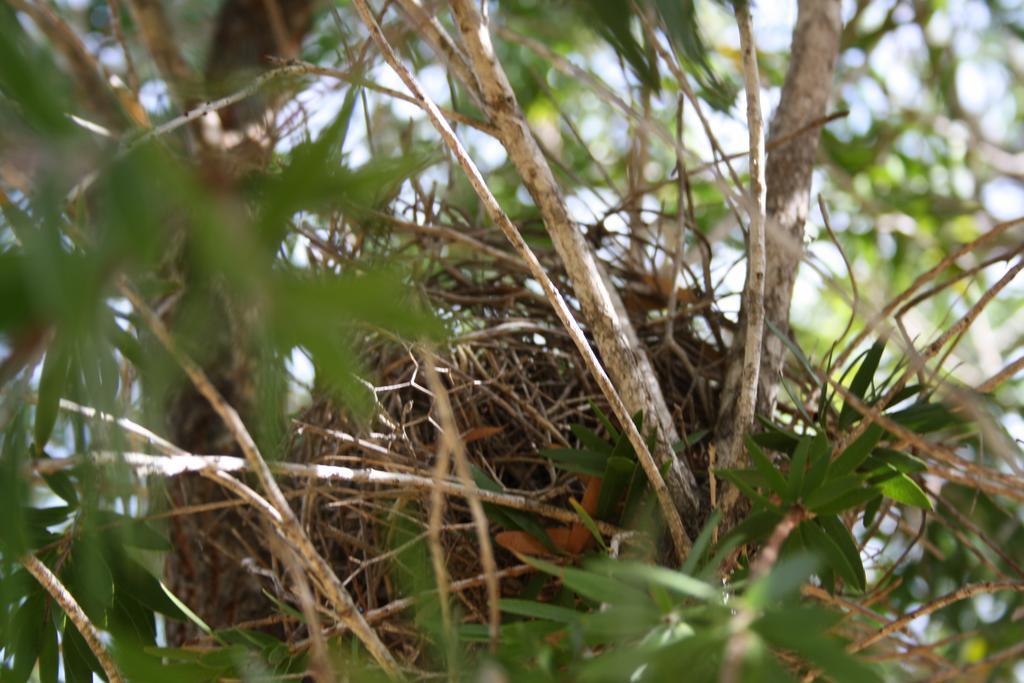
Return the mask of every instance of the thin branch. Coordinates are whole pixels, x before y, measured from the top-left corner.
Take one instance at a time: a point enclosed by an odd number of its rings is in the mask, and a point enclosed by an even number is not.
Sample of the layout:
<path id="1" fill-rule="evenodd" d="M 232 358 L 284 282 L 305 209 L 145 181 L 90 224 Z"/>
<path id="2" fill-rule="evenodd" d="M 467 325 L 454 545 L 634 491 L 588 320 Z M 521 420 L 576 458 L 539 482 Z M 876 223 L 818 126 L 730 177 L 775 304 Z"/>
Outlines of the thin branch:
<path id="1" fill-rule="evenodd" d="M 445 494 L 467 499 L 472 493 L 461 484 L 447 479 L 437 482 L 428 474 L 413 474 L 370 468 L 352 468 L 340 466 L 275 462 L 269 466 L 275 474 L 282 476 L 360 484 L 394 486 L 392 487 L 428 491 L 440 487 Z M 151 475 L 171 477 L 213 469 L 225 472 L 244 472 L 250 470 L 244 458 L 224 455 L 196 455 L 190 454 L 165 456 L 133 452 L 98 451 L 88 454 L 88 459 L 97 464 L 125 463 L 140 475 Z M 482 502 L 532 513 L 568 524 L 579 523 L 579 516 L 574 512 L 521 495 L 477 489 L 476 493 Z M 32 470 L 41 475 L 69 469 L 83 463 L 82 456 L 34 461 Z M 601 533 L 611 536 L 622 532 L 621 528 L 603 521 L 594 520 Z"/>
<path id="2" fill-rule="evenodd" d="M 916 292 L 966 254 L 978 249 L 1011 229 L 1024 225 L 1024 216 L 997 224 L 985 233 L 949 253 L 934 266 L 917 277 L 911 285 L 893 299 L 868 321 L 864 328 L 846 347 L 833 363 L 834 368 L 841 369 L 849 357 L 869 335 L 873 334 L 879 325 Z"/>
<path id="3" fill-rule="evenodd" d="M 750 196 L 747 202 L 747 210 L 750 218 L 748 242 L 748 261 L 743 304 L 746 322 L 738 400 L 735 413 L 724 418 L 733 422 L 726 429 L 718 454 L 724 467 L 734 467 L 739 463 L 742 438 L 751 428 L 757 399 L 765 315 L 764 299 L 766 262 L 765 249 L 765 233 L 767 192 L 764 163 L 765 159 L 764 124 L 760 101 L 760 82 L 752 19 L 748 7 L 743 4 L 738 6 L 736 13 L 742 53 L 750 146 Z"/>
<path id="4" fill-rule="evenodd" d="M 490 644 L 492 653 L 497 651 L 501 619 L 500 612 L 500 586 L 497 576 L 497 565 L 491 540 L 487 518 L 480 499 L 479 488 L 472 479 L 464 443 L 459 434 L 448 393 L 441 381 L 432 358 L 432 354 L 426 354 L 426 378 L 434 399 L 442 429 L 441 438 L 449 452 L 455 456 L 456 469 L 460 482 L 469 495 L 467 497 L 480 549 L 480 557 L 488 594 Z"/>
<path id="5" fill-rule="evenodd" d="M 27 554 L 19 560 L 25 568 L 39 583 L 64 611 L 75 626 L 100 664 L 109 683 L 121 683 L 125 680 L 120 673 L 102 641 L 101 634 L 69 591 L 45 564 L 32 554 Z"/>
<path id="6" fill-rule="evenodd" d="M 176 41 L 170 20 L 165 13 L 162 0 L 128 0 L 132 16 L 142 35 L 143 40 L 159 71 L 180 106 L 185 108 L 194 95 L 193 87 L 201 81 L 183 56 L 179 48 L 180 44 Z"/>
<path id="7" fill-rule="evenodd" d="M 916 619 L 925 616 L 956 602 L 982 594 L 987 594 L 1004 591 L 1024 592 L 1024 582 L 1011 581 L 987 582 L 967 585 L 938 598 L 888 623 L 870 635 L 851 644 L 847 649 L 853 653 L 857 652 L 904 628 Z"/>

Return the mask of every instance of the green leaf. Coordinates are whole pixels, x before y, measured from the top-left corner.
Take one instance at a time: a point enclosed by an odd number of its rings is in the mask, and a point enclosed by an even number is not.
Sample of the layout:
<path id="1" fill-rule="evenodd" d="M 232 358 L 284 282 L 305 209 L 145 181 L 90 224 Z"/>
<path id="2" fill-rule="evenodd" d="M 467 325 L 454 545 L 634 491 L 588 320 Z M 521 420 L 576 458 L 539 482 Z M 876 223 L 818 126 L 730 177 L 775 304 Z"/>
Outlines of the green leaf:
<path id="1" fill-rule="evenodd" d="M 660 91 L 660 86 L 657 62 L 649 52 L 645 50 L 634 36 L 632 29 L 632 5 L 625 0 L 605 0 L 601 2 L 588 2 L 576 0 L 575 5 L 578 9 L 581 17 L 591 25 L 612 47 L 616 53 L 628 63 L 639 80 L 656 93 Z"/>
<path id="2" fill-rule="evenodd" d="M 692 575 L 697 569 L 707 550 L 710 545 L 714 532 L 721 520 L 722 515 L 720 510 L 715 509 L 708 518 L 697 538 L 693 544 L 690 552 L 685 559 L 680 570 L 684 574 L 688 574 Z"/>
<path id="3" fill-rule="evenodd" d="M 617 441 L 620 436 L 620 432 L 614 425 L 611 420 L 597 404 L 593 399 L 588 399 L 588 403 L 592 410 L 607 432 L 612 441 Z"/>
<path id="4" fill-rule="evenodd" d="M 753 623 L 751 628 L 769 643 L 778 648 L 794 651 L 825 671 L 829 679 L 841 683 L 881 683 L 882 679 L 874 668 L 849 653 L 833 638 L 827 635 L 828 630 L 838 622 L 842 616 L 817 607 L 795 607 L 787 605 L 778 609 L 768 611 Z"/>
<path id="5" fill-rule="evenodd" d="M 801 551 L 779 560 L 769 574 L 757 580 L 744 595 L 744 600 L 756 611 L 782 600 L 786 600 L 793 597 L 798 593 L 800 586 L 804 584 L 820 565 L 819 557 L 805 551 Z"/>
<path id="6" fill-rule="evenodd" d="M 868 351 L 849 388 L 849 393 L 864 403 L 865 396 L 880 362 L 885 345 L 884 341 L 878 341 Z M 849 402 L 845 402 L 841 410 L 838 422 L 841 429 L 845 429 L 854 423 L 861 415 Z"/>
<path id="7" fill-rule="evenodd" d="M 767 537 L 781 520 L 783 515 L 779 512 L 771 509 L 751 514 L 742 522 L 731 530 L 721 541 L 720 545 L 733 538 L 738 539 L 743 543 L 755 542 Z"/>
<path id="8" fill-rule="evenodd" d="M 798 445 L 791 462 L 789 475 L 787 483 L 786 496 L 786 500 L 797 500 L 804 487 L 804 481 L 806 473 L 806 467 L 811 444 L 811 438 L 805 437 Z"/>
<path id="9" fill-rule="evenodd" d="M 708 60 L 708 52 L 701 34 L 697 14 L 697 2 L 679 2 L 672 0 L 653 0 L 653 4 L 661 15 L 674 50 L 683 57 L 682 62 L 697 78 L 703 92 L 700 93 L 713 107 L 721 111 L 727 110 L 734 100 L 737 87 L 730 82 L 720 80 L 713 71 Z"/>
<path id="10" fill-rule="evenodd" d="M 754 440 L 747 436 L 745 439 L 749 454 L 756 468 L 765 479 L 769 489 L 784 498 L 786 497 L 787 485 L 786 481 L 782 475 L 775 467 Z"/>
<path id="11" fill-rule="evenodd" d="M 68 683 L 93 683 L 93 672 L 102 673 L 102 668 L 85 641 L 70 619 L 66 619 L 61 638 L 65 678 Z"/>
<path id="12" fill-rule="evenodd" d="M 185 618 L 207 635 L 213 635 L 213 630 L 206 623 L 179 598 L 161 581 L 160 584 L 161 589 L 167 598 L 185 617 Z"/>
<path id="13" fill-rule="evenodd" d="M 143 549 L 164 552 L 171 550 L 172 546 L 164 534 L 154 530 L 147 521 L 105 510 L 98 510 L 93 513 L 95 523 L 102 529 L 116 534 L 120 540 L 127 545 Z"/>
<path id="14" fill-rule="evenodd" d="M 675 571 L 664 567 L 627 560 L 613 560 L 602 559 L 589 561 L 586 566 L 612 577 L 625 579 L 661 587 L 679 595 L 700 600 L 717 602 L 722 599 L 721 591 L 708 583 L 679 571 Z"/>
<path id="15" fill-rule="evenodd" d="M 794 343 L 788 334 L 781 330 L 774 324 L 770 321 L 765 320 L 766 325 L 769 331 L 776 336 L 797 359 L 800 363 L 816 386 L 820 387 L 821 383 L 817 371 L 807 358 L 800 347 Z"/>
<path id="16" fill-rule="evenodd" d="M 887 497 L 901 503 L 928 510 L 934 510 L 928 497 L 915 481 L 901 472 L 897 475 L 877 485 L 878 489 Z"/>
<path id="17" fill-rule="evenodd" d="M 131 597 L 155 612 L 159 612 L 174 619 L 184 620 L 188 617 L 183 613 L 175 602 L 169 599 L 167 592 L 159 580 L 149 573 L 144 567 L 122 553 L 108 557 L 116 591 L 123 591 L 128 593 Z"/>
<path id="18" fill-rule="evenodd" d="M 864 591 L 863 580 L 860 573 L 856 570 L 838 544 L 829 534 L 813 521 L 801 523 L 801 530 L 805 541 L 810 549 L 818 553 L 824 562 L 838 574 L 850 586 L 859 591 Z"/>
<path id="19" fill-rule="evenodd" d="M 55 472 L 51 474 L 43 475 L 43 479 L 54 493 L 62 499 L 67 502 L 70 508 L 76 508 L 79 502 L 77 492 L 74 484 L 70 476 L 65 472 Z M 47 457 L 44 451 L 44 456 Z"/>
<path id="20" fill-rule="evenodd" d="M 608 458 L 605 471 L 603 475 L 599 497 L 596 510 L 596 515 L 598 519 L 610 521 L 614 507 L 622 502 L 625 492 L 631 481 L 637 466 L 634 460 L 613 455 Z"/>
<path id="21" fill-rule="evenodd" d="M 865 528 L 869 527 L 873 524 L 875 516 L 880 508 L 883 497 L 882 495 L 876 495 L 870 499 L 865 507 L 863 515 L 863 524 Z"/>
<path id="22" fill-rule="evenodd" d="M 59 651 L 57 629 L 52 619 L 45 619 L 40 630 L 40 642 L 38 666 L 39 683 L 58 683 Z"/>
<path id="23" fill-rule="evenodd" d="M 828 479 L 822 486 L 812 493 L 804 501 L 805 505 L 812 511 L 816 511 L 822 506 L 831 502 L 853 490 L 860 488 L 863 483 L 862 477 L 853 474 Z"/>
<path id="24" fill-rule="evenodd" d="M 829 476 L 834 478 L 854 472 L 864 461 L 869 455 L 884 433 L 883 429 L 873 422 L 853 443 L 848 446 L 832 464 L 829 470 Z"/>
<path id="25" fill-rule="evenodd" d="M 596 540 L 603 550 L 607 550 L 607 546 L 604 541 L 603 537 L 596 523 L 593 518 L 583 507 L 579 502 L 570 497 L 569 502 L 580 518 L 582 523 Z"/>
<path id="26" fill-rule="evenodd" d="M 483 507 L 488 518 L 498 524 L 512 530 L 519 530 L 528 533 L 550 551 L 557 554 L 558 550 L 543 526 L 531 515 L 525 512 L 485 503 Z M 480 489 L 496 492 L 502 492 L 501 486 L 495 482 L 478 466 L 471 464 L 471 476 Z"/>
<path id="27" fill-rule="evenodd" d="M 566 448 L 552 448 L 541 451 L 541 455 L 552 460 L 558 468 L 566 471 L 598 477 L 603 477 L 608 457 L 607 453 L 601 453 L 593 450 Z"/>
<path id="28" fill-rule="evenodd" d="M 904 427 L 919 434 L 924 434 L 961 427 L 964 423 L 963 417 L 952 411 L 942 403 L 935 403 L 921 402 L 902 410 L 886 414 L 890 419 Z"/>
<path id="29" fill-rule="evenodd" d="M 911 454 L 886 448 L 876 448 L 873 452 L 872 458 L 888 465 L 903 473 L 908 474 L 921 473 L 927 471 L 927 464 L 922 460 Z"/>
<path id="30" fill-rule="evenodd" d="M 595 572 L 556 565 L 534 557 L 519 556 L 522 561 L 546 573 L 559 578 L 569 588 L 584 598 L 601 603 L 622 604 L 638 604 L 650 602 L 649 598 L 645 593 L 626 583 Z"/>
<path id="31" fill-rule="evenodd" d="M 825 480 L 830 471 L 831 446 L 824 432 L 818 432 L 811 441 L 808 457 L 810 464 L 810 468 L 804 480 L 800 493 L 800 497 L 805 497 L 817 490 Z"/>
<path id="32" fill-rule="evenodd" d="M 796 433 L 781 429 L 758 416 L 758 419 L 764 430 L 752 436 L 755 442 L 764 448 L 787 454 L 792 454 L 801 438 Z"/>
<path id="33" fill-rule="evenodd" d="M 34 428 L 34 436 L 37 453 L 41 453 L 52 433 L 59 410 L 59 402 L 64 389 L 71 358 L 64 348 L 62 342 L 58 339 L 50 345 L 44 360 L 39 382 Z"/>
<path id="34" fill-rule="evenodd" d="M 836 544 L 845 557 L 857 576 L 857 582 L 855 587 L 862 592 L 866 587 L 866 577 L 859 551 L 850 531 L 836 515 L 819 515 L 815 521 L 829 536 Z"/>
<path id="35" fill-rule="evenodd" d="M 771 502 L 768 498 L 757 492 L 755 486 L 767 487 L 761 472 L 754 470 L 715 470 L 715 476 L 730 482 L 737 486 L 744 495 L 752 501 L 769 509 L 778 510 L 779 506 Z"/>
<path id="36" fill-rule="evenodd" d="M 514 599 L 501 599 L 499 605 L 502 611 L 513 614 L 544 620 L 571 624 L 576 623 L 580 620 L 582 613 L 569 608 L 547 603 Z"/>
<path id="37" fill-rule="evenodd" d="M 569 429 L 585 447 L 590 450 L 599 453 L 610 453 L 613 449 L 613 444 L 607 442 L 594 432 L 582 425 L 578 424 L 572 424 Z"/>
<path id="38" fill-rule="evenodd" d="M 45 628 L 46 610 L 46 600 L 42 591 L 37 590 L 17 609 L 12 618 L 11 629 L 13 633 L 13 642 L 5 644 L 5 654 L 13 654 L 13 662 L 9 674 L 9 679 L 18 683 L 27 681 L 34 667 L 43 644 L 43 633 Z"/>
<path id="39" fill-rule="evenodd" d="M 864 487 L 855 489 L 839 496 L 826 503 L 820 504 L 815 508 L 815 512 L 822 515 L 833 514 L 837 514 L 854 508 L 872 499 L 878 495 L 877 490 L 873 487 Z"/>

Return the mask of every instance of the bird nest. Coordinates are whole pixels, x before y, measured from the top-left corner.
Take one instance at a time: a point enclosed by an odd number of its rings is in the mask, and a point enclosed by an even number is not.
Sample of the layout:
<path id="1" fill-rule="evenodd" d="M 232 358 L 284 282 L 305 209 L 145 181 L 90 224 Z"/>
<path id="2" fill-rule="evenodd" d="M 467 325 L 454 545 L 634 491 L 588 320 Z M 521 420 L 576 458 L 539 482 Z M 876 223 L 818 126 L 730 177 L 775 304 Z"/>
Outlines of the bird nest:
<path id="1" fill-rule="evenodd" d="M 501 500 L 487 507 L 492 537 L 505 529 L 498 509 L 531 517 L 540 527 L 565 527 L 574 513 L 569 498 L 582 499 L 586 478 L 560 467 L 544 454 L 547 448 L 580 448 L 579 427 L 609 439 L 608 405 L 540 288 L 495 239 L 464 231 L 461 235 L 487 248 L 453 252 L 451 243 L 400 222 L 409 232 L 399 244 L 435 255 L 433 275 L 421 282 L 423 295 L 455 333 L 442 348 L 407 343 L 378 331 L 367 332 L 361 342 L 361 359 L 366 369 L 363 383 L 373 400 L 370 415 L 359 415 L 314 392 L 314 401 L 294 417 L 288 452 L 293 463 L 324 466 L 320 477 L 277 477 L 307 531 L 366 617 L 399 659 L 412 666 L 424 665 L 425 632 L 415 626 L 416 605 L 428 604 L 437 587 L 430 563 L 430 543 L 440 544 L 448 576 L 444 578 L 458 604 L 461 623 L 487 624 L 486 578 L 469 503 L 453 469 L 449 475 L 439 536 L 431 540 L 428 515 L 439 474 L 433 470 L 444 439 L 445 421 L 439 413 L 437 384 L 431 385 L 428 374 L 435 367 L 462 445 L 479 483 L 485 479 Z M 706 323 L 701 334 L 694 321 L 712 316 L 699 302 L 678 304 L 673 325 L 667 325 L 665 296 L 660 305 L 633 305 L 634 325 L 654 365 L 678 430 L 690 434 L 711 428 L 714 418 L 712 389 L 721 374 L 723 355 Z M 298 605 L 286 568 L 276 565 L 269 548 L 255 549 L 249 543 L 235 560 L 251 564 L 253 555 L 262 558 L 260 586 L 285 602 Z M 499 541 L 493 551 L 503 595 L 518 595 L 533 570 Z M 277 613 L 273 628 L 296 647 L 306 645 L 310 634 L 301 620 Z M 707 456 L 700 445 L 681 450 L 701 486 L 707 485 Z M 623 534 L 625 552 L 653 552 L 662 539 Z M 540 254 L 563 293 L 572 291 L 552 254 Z M 613 277 L 625 289 L 644 276 L 619 267 Z M 265 627 L 268 620 L 254 619 L 242 625 Z M 260 528 L 253 512 L 242 521 Z"/>
<path id="2" fill-rule="evenodd" d="M 429 591 L 433 582 L 415 573 L 426 568 L 430 482 L 442 438 L 443 424 L 425 366 L 436 366 L 470 464 L 504 493 L 570 511 L 569 497 L 580 498 L 585 487 L 579 475 L 557 468 L 544 452 L 551 447 L 579 447 L 573 424 L 609 438 L 600 416 L 611 411 L 554 312 L 526 272 L 478 257 L 446 262 L 422 287 L 431 304 L 460 331 L 443 350 L 414 347 L 381 336 L 370 340 L 364 361 L 371 369 L 374 410 L 370 421 L 360 420 L 327 400 L 318 400 L 295 420 L 293 459 L 302 462 L 416 475 L 415 480 L 374 485 L 320 482 L 304 491 L 302 517 L 363 612 L 407 662 L 418 662 L 423 642 L 411 625 L 411 587 Z M 675 345 L 666 343 L 666 315 L 649 312 L 646 306 L 637 311 L 633 321 L 653 361 L 679 430 L 691 433 L 711 426 L 714 416 L 708 403 L 708 379 L 719 376 L 722 356 L 712 344 L 700 339 L 691 325 L 693 310 L 681 305 L 672 328 Z M 486 623 L 485 576 L 469 507 L 464 496 L 447 496 L 440 537 L 450 582 L 466 622 Z M 517 595 L 529 567 L 499 543 L 494 552 L 505 595 Z M 707 458 L 700 447 L 684 452 L 701 483 L 706 483 Z M 528 508 L 542 526 L 565 524 Z M 691 360 L 687 369 L 677 356 L 680 351 Z M 626 273 L 634 281 L 643 281 L 642 273 Z M 502 529 L 492 518 L 491 533 Z M 562 278 L 562 291 L 571 291 Z"/>

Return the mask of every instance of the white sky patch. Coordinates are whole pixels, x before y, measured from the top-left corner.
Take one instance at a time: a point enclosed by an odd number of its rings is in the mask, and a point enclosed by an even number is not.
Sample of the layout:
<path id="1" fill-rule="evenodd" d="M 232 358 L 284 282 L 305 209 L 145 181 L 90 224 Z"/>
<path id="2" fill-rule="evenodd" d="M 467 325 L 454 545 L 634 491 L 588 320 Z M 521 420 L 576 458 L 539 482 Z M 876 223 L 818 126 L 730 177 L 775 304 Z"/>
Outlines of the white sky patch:
<path id="1" fill-rule="evenodd" d="M 791 1 L 784 2 L 758 2 L 753 4 L 753 23 L 756 30 L 756 42 L 759 50 L 766 51 L 777 51 L 789 49 L 792 38 L 792 30 L 795 24 L 797 15 L 797 2 Z"/>
<path id="2" fill-rule="evenodd" d="M 307 387 L 312 387 L 315 377 L 315 368 L 307 352 L 299 347 L 294 347 L 291 351 L 290 355 L 286 362 L 287 372 L 299 383 Z"/>
<path id="3" fill-rule="evenodd" d="M 982 202 L 985 208 L 996 220 L 1003 221 L 1010 220 L 1024 215 L 1024 185 L 1008 178 L 1002 177 L 989 182 L 982 188 L 981 195 Z"/>
<path id="4" fill-rule="evenodd" d="M 885 35 L 872 52 L 870 58 L 871 67 L 879 74 L 884 74 L 886 87 L 893 101 L 906 107 L 917 107 L 921 105 L 919 99 L 922 92 L 920 81 L 912 65 L 925 51 L 923 36 L 918 25 L 904 25 Z"/>
<path id="5" fill-rule="evenodd" d="M 139 102 L 148 113 L 161 113 L 167 111 L 171 105 L 168 88 L 164 81 L 157 79 L 152 79 L 144 82 L 140 87 L 139 96 Z"/>

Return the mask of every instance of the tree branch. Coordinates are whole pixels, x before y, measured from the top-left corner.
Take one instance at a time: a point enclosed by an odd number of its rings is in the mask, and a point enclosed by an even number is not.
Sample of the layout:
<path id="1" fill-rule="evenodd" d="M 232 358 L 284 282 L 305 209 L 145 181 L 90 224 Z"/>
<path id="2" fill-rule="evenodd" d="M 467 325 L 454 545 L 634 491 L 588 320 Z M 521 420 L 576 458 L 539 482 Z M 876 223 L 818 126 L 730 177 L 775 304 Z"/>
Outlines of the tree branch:
<path id="1" fill-rule="evenodd" d="M 125 680 L 120 674 L 110 655 L 102 641 L 101 634 L 72 595 L 47 566 L 34 555 L 30 553 L 21 558 L 21 563 L 64 611 L 83 637 L 91 651 L 96 657 L 107 678 L 110 683 L 121 683 Z"/>
<path id="2" fill-rule="evenodd" d="M 797 23 L 794 29 L 789 67 L 771 129 L 771 139 L 793 138 L 788 144 L 774 147 L 767 159 L 765 174 L 767 189 L 764 226 L 765 258 L 763 312 L 765 322 L 780 330 L 787 331 L 793 287 L 803 253 L 804 226 L 809 208 L 811 178 L 820 136 L 811 134 L 791 137 L 812 123 L 823 119 L 829 97 L 841 30 L 840 0 L 800 0 Z M 721 393 L 721 403 L 716 434 L 721 467 L 732 468 L 740 464 L 740 449 L 732 447 L 742 438 L 737 414 L 741 411 L 740 402 L 750 398 L 743 390 L 743 383 L 751 377 L 745 363 L 756 355 L 760 356 L 755 407 L 757 413 L 769 415 L 773 412 L 785 351 L 782 341 L 774 335 L 763 335 L 756 341 L 763 348 L 758 355 L 748 351 L 747 344 L 754 342 L 754 336 L 749 334 L 735 343 Z M 722 496 L 725 528 L 736 522 L 734 511 L 738 498 L 736 490 L 731 488 Z M 740 324 L 760 312 L 751 311 L 746 297 Z"/>

